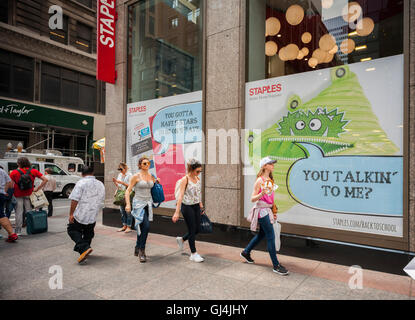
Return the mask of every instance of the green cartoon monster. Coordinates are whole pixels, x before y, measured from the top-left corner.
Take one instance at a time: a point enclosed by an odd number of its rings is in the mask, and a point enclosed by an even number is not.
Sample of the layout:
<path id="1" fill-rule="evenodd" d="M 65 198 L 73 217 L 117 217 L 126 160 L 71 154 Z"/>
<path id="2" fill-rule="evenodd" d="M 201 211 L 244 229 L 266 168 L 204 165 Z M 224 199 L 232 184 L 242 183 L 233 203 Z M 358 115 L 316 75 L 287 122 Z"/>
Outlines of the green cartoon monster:
<path id="1" fill-rule="evenodd" d="M 372 110 L 371 105 L 365 95 L 356 75 L 346 65 L 331 69 L 332 84 L 317 96 L 304 104 L 298 95 L 291 96 L 287 104 L 288 114 L 259 135 L 255 135 L 251 132 L 246 136 L 249 147 L 249 156 L 255 170 L 259 170 L 258 164 L 261 158 L 268 156 L 279 161 L 275 166 L 274 178 L 279 186 L 276 196 L 280 214 L 286 211 L 296 204 L 289 194 L 287 187 L 287 173 L 290 167 L 295 161 L 304 157 L 304 150 L 297 146 L 294 142 L 309 142 L 319 146 L 325 156 L 342 155 L 392 155 L 399 151 L 397 147 L 387 136 L 380 125 L 378 119 Z"/>

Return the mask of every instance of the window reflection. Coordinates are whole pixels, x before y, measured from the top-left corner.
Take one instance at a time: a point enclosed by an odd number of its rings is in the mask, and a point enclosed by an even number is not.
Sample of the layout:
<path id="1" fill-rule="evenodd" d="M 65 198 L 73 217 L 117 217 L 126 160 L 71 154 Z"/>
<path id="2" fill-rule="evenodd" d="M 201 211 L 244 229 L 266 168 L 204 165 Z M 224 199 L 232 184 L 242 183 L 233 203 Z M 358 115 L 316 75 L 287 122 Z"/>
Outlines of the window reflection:
<path id="1" fill-rule="evenodd" d="M 201 14 L 202 0 L 149 0 L 140 2 L 129 7 L 128 72 L 128 102 L 133 102 L 176 95 L 201 90 L 202 58 L 202 31 L 202 18 Z"/>

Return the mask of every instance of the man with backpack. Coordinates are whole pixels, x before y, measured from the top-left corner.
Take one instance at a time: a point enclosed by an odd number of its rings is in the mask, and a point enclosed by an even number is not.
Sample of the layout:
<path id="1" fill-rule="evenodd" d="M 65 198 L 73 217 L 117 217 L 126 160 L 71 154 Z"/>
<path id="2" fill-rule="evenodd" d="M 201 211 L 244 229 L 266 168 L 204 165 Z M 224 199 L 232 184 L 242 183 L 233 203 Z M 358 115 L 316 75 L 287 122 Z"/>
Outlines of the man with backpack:
<path id="1" fill-rule="evenodd" d="M 25 157 L 21 157 L 17 159 L 18 169 L 11 171 L 10 177 L 15 183 L 14 191 L 14 195 L 16 199 L 17 203 L 15 211 L 16 218 L 15 229 L 15 233 L 20 236 L 23 223 L 23 215 L 32 209 L 31 201 L 30 200 L 30 196 L 33 192 L 42 189 L 43 187 L 48 181 L 38 170 L 32 168 L 29 160 Z M 43 181 L 34 191 L 34 182 L 35 178 L 39 178 Z"/>

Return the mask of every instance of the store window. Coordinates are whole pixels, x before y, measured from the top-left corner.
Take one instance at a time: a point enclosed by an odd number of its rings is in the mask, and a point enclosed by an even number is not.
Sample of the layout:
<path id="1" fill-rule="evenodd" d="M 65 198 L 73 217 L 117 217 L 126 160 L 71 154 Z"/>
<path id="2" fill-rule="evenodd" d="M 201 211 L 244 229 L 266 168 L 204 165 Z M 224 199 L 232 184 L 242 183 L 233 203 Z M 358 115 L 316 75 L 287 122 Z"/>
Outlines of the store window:
<path id="1" fill-rule="evenodd" d="M 247 20 L 247 77 L 245 103 L 245 126 L 249 133 L 244 142 L 250 162 L 244 180 L 244 216 L 247 217 L 252 206 L 251 193 L 260 168 L 259 160 L 267 156 L 277 161 L 273 171 L 274 181 L 278 187 L 275 192 L 278 203 L 279 220 L 290 233 L 381 247 L 406 249 L 408 239 L 405 230 L 408 226 L 406 183 L 407 171 L 403 165 L 408 148 L 405 112 L 407 105 L 404 93 L 409 66 L 405 63 L 404 38 L 404 12 L 409 1 L 397 0 L 249 0 Z"/>
<path id="2" fill-rule="evenodd" d="M 90 53 L 92 52 L 92 28 L 79 22 L 77 22 L 77 38 L 76 40 L 77 48 L 83 51 Z"/>
<path id="3" fill-rule="evenodd" d="M 47 63 L 43 62 L 42 64 L 41 83 L 42 89 L 41 102 L 46 104 L 57 105 L 88 112 L 97 113 L 97 82 L 95 77 Z"/>
<path id="4" fill-rule="evenodd" d="M 64 15 L 63 18 L 63 27 L 62 29 L 58 29 L 50 30 L 50 39 L 66 45 L 68 44 L 68 17 Z"/>
<path id="5" fill-rule="evenodd" d="M 92 7 L 92 0 L 76 0 L 77 2 L 82 4 L 90 8 Z"/>
<path id="6" fill-rule="evenodd" d="M 24 100 L 33 101 L 34 85 L 34 59 L 21 55 L 3 50 L 0 50 L 0 95 Z"/>
<path id="7" fill-rule="evenodd" d="M 249 0 L 248 29 L 248 81 L 253 81 L 332 67 L 342 65 L 374 60 L 403 53 L 403 0 L 392 0 L 388 1 L 370 0 L 349 1 L 345 0 L 292 0 L 288 1 L 270 0 Z"/>
<path id="8" fill-rule="evenodd" d="M 2 0 L 4 1 L 0 1 L 0 22 L 7 23 L 8 23 L 8 17 L 9 11 L 8 13 L 9 1 L 7 0 Z"/>
<path id="9" fill-rule="evenodd" d="M 133 102 L 182 94 L 202 90 L 202 49 L 203 41 L 188 41 L 196 37 L 202 39 L 202 28 L 203 24 L 201 11 L 203 2 L 201 0 L 191 1 L 158 0 L 142 1 L 129 7 L 129 38 L 128 53 L 129 57 L 128 74 L 128 101 Z"/>

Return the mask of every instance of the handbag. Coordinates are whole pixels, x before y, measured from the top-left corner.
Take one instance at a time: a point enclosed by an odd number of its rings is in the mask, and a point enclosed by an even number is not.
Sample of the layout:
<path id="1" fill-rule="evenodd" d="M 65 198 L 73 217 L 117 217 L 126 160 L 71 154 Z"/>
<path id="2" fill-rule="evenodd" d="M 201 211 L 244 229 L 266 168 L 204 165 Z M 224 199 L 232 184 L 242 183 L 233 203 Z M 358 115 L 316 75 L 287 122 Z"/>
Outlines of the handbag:
<path id="1" fill-rule="evenodd" d="M 281 243 L 281 238 L 280 240 L 281 232 L 281 224 L 277 222 L 275 222 L 273 226 L 275 235 L 275 243 L 276 251 L 280 251 Z"/>
<path id="2" fill-rule="evenodd" d="M 122 206 L 126 206 L 125 197 L 125 191 L 127 190 L 118 189 L 115 194 L 114 196 L 114 200 L 113 204 L 115 205 Z M 134 189 L 130 194 L 130 204 L 134 197 L 135 193 Z"/>
<path id="3" fill-rule="evenodd" d="M 155 180 L 154 185 L 151 189 L 151 193 L 153 202 L 153 206 L 154 208 L 158 208 L 159 207 L 161 203 L 165 201 L 165 198 L 163 188 L 161 184 L 157 181 L 156 182 Z M 156 180 L 158 179 L 152 174 L 153 178 Z M 154 203 L 158 203 L 159 204 L 155 206 Z"/>
<path id="4" fill-rule="evenodd" d="M 201 217 L 200 224 L 199 233 L 212 233 L 213 231 L 213 229 L 212 224 L 210 220 L 207 216 L 206 214 L 202 214 Z"/>
<path id="5" fill-rule="evenodd" d="M 36 192 L 32 192 L 32 193 L 30 196 L 30 200 L 34 208 L 38 208 L 45 207 L 49 205 L 49 203 L 43 191 L 44 190 L 40 190 Z"/>

